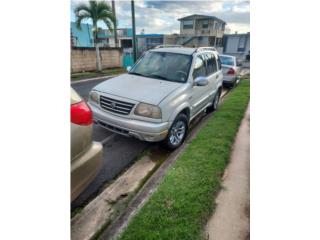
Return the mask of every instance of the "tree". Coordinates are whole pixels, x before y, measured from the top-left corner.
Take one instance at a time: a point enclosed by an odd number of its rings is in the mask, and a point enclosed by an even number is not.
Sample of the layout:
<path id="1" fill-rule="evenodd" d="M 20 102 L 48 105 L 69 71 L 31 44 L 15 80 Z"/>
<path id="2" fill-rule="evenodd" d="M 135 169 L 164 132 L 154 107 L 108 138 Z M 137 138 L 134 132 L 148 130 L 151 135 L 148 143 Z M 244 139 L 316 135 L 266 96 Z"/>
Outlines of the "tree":
<path id="1" fill-rule="evenodd" d="M 116 23 L 116 19 L 114 15 L 113 14 L 111 7 L 104 1 L 90 1 L 87 3 L 81 3 L 77 4 L 74 11 L 76 16 L 76 21 L 77 27 L 80 31 L 81 29 L 81 22 L 87 20 L 91 19 L 93 24 L 94 45 L 96 49 L 96 57 L 97 71 L 101 71 L 101 62 L 99 50 L 99 46 L 97 41 L 98 37 L 98 28 L 97 23 L 100 21 L 104 22 L 110 31 L 111 32 L 113 32 L 113 27 Z"/>

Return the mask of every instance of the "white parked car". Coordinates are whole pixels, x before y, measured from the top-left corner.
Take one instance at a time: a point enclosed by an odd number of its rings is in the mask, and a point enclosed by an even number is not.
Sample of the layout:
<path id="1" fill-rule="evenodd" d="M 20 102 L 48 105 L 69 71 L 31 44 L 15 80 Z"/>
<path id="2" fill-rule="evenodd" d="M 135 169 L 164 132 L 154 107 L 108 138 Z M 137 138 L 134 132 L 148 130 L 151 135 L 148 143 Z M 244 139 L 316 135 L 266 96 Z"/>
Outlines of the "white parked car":
<path id="1" fill-rule="evenodd" d="M 219 55 L 220 57 L 223 73 L 223 84 L 225 87 L 229 87 L 231 88 L 235 86 L 240 80 L 240 69 L 239 64 L 237 61 L 236 57 L 228 55 Z"/>
<path id="2" fill-rule="evenodd" d="M 205 110 L 213 110 L 217 109 L 222 87 L 223 77 L 218 53 L 211 48 L 162 47 L 164 46 L 146 52 L 127 73 L 105 81 L 94 87 L 89 96 L 89 104 L 93 112 L 95 122 L 108 130 L 127 136 L 132 136 L 144 141 L 155 142 L 162 141 L 170 149 L 174 149 L 180 146 L 185 139 L 190 121 L 198 114 Z"/>

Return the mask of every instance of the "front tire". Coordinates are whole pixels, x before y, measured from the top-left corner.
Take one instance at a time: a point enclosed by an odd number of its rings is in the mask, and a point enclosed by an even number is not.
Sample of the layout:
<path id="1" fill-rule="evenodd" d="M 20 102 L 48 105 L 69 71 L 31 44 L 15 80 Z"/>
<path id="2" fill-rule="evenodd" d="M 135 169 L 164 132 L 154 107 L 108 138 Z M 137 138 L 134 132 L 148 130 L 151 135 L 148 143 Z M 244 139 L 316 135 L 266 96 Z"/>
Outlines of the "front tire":
<path id="1" fill-rule="evenodd" d="M 168 134 L 165 140 L 163 141 L 164 147 L 168 149 L 169 150 L 173 150 L 181 146 L 185 139 L 188 131 L 188 119 L 186 115 L 181 113 L 177 116 L 169 130 Z"/>

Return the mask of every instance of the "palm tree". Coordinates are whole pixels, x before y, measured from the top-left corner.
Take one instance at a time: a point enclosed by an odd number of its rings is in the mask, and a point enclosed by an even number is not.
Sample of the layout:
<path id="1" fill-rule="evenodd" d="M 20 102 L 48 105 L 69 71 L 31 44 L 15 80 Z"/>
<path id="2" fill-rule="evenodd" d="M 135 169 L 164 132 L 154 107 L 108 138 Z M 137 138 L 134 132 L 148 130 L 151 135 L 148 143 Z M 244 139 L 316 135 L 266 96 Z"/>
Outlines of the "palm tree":
<path id="1" fill-rule="evenodd" d="M 74 11 L 76 16 L 76 21 L 77 27 L 80 31 L 81 29 L 81 22 L 85 20 L 91 19 L 93 24 L 94 45 L 96 49 L 96 57 L 97 71 L 101 71 L 101 62 L 98 43 L 97 40 L 98 32 L 98 28 L 97 23 L 100 21 L 104 22 L 110 31 L 113 32 L 113 27 L 116 23 L 116 19 L 114 15 L 113 14 L 111 7 L 104 1 L 90 1 L 87 3 L 80 3 L 76 6 Z"/>

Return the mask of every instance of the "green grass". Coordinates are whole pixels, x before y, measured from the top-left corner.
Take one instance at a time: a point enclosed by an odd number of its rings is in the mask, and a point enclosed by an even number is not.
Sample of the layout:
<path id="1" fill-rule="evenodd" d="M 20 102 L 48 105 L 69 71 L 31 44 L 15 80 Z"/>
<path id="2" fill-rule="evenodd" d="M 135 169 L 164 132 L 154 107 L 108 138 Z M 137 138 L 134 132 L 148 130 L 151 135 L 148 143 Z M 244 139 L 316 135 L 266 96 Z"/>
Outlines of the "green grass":
<path id="1" fill-rule="evenodd" d="M 112 75 L 117 74 L 125 73 L 127 71 L 123 68 L 109 68 L 111 69 L 107 69 L 100 71 L 102 72 L 83 72 L 71 74 L 71 81 L 74 81 L 88 78 L 92 78 L 96 77 Z"/>
<path id="2" fill-rule="evenodd" d="M 153 240 L 157 239 L 166 240 L 191 240 L 204 239 L 204 227 L 214 208 L 214 199 L 220 188 L 220 183 L 224 170 L 228 163 L 232 145 L 247 106 L 249 100 L 250 84 L 249 80 L 242 80 L 238 87 L 231 91 L 220 108 L 208 122 L 186 149 L 185 151 L 167 172 L 163 180 L 156 191 L 141 210 L 132 220 L 119 239 L 124 240 Z"/>

